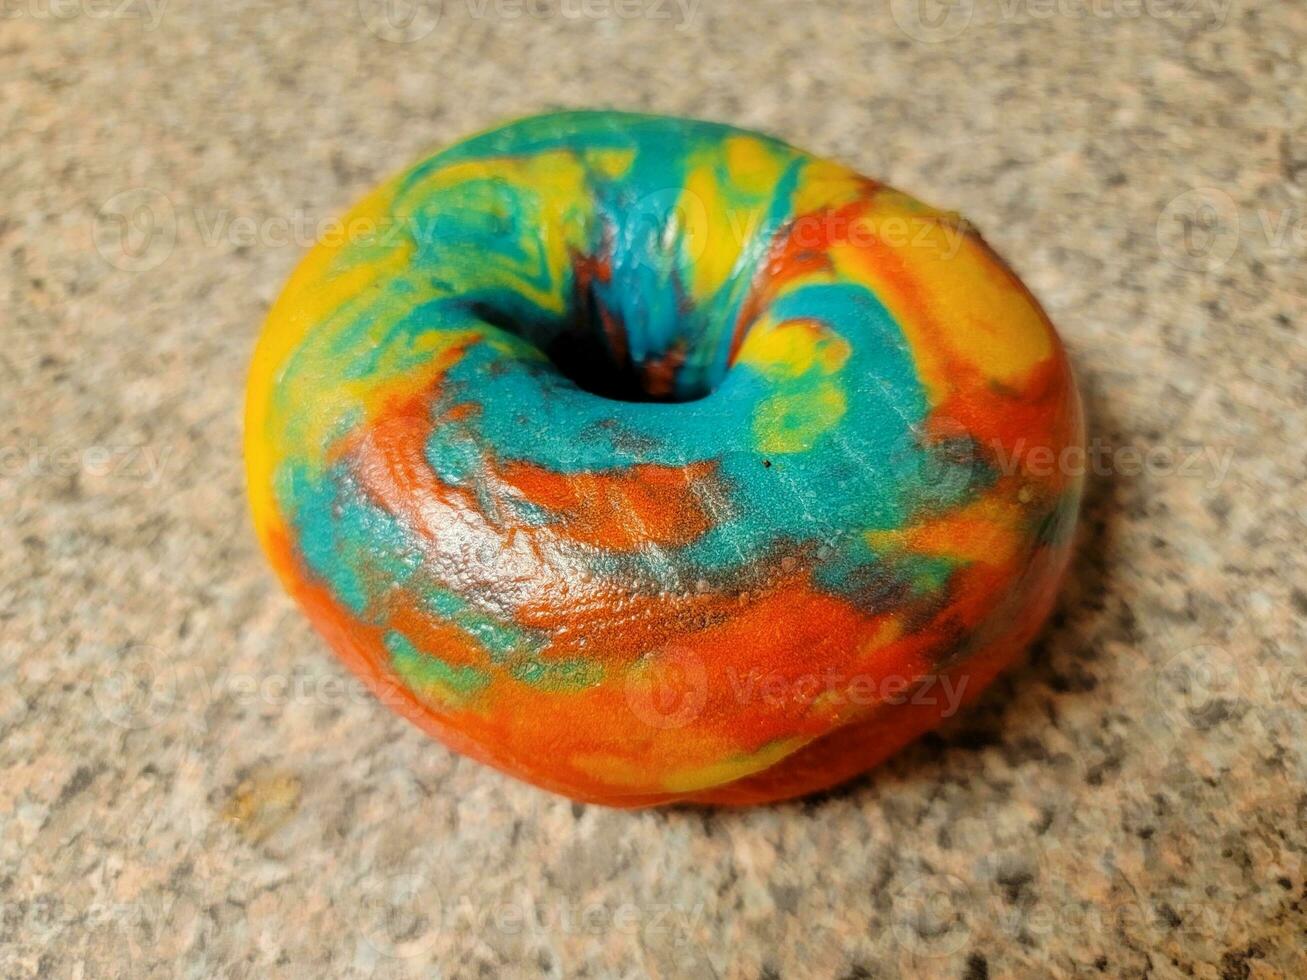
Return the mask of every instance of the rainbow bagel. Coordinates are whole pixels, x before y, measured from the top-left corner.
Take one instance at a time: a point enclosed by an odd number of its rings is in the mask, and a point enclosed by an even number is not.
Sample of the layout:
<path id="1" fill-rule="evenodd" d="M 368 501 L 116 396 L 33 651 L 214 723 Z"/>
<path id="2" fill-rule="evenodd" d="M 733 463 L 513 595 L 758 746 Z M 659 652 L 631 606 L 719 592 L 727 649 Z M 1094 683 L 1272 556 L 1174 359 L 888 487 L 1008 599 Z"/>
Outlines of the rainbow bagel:
<path id="1" fill-rule="evenodd" d="M 625 807 L 673 802 L 754 803 L 809 793 L 863 772 L 970 700 L 1029 642 L 1050 610 L 1069 552 L 1081 485 L 1064 461 L 1083 441 L 1080 404 L 1064 352 L 1048 319 L 1020 281 L 961 219 L 769 137 L 711 123 L 610 112 L 571 112 L 528 118 L 449 147 L 375 190 L 298 267 L 271 312 L 253 360 L 245 422 L 249 489 L 256 530 L 279 576 L 330 644 L 389 704 L 458 751 L 569 797 Z"/>

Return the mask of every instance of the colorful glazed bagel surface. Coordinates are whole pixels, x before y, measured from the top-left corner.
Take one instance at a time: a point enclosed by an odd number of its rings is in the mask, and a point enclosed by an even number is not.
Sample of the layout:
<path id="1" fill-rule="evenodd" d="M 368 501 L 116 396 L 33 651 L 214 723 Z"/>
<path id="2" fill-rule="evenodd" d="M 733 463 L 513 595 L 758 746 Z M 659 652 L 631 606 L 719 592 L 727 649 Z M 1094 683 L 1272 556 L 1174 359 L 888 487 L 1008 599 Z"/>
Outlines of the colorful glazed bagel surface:
<path id="1" fill-rule="evenodd" d="M 969 701 L 1028 643 L 1049 611 L 1068 553 L 1081 487 L 1059 460 L 1082 441 L 1081 407 L 1054 328 L 1021 283 L 965 223 L 856 173 L 767 137 L 714 124 L 603 111 L 531 117 L 467 140 L 429 158 L 372 193 L 302 262 L 274 307 L 253 360 L 247 412 L 247 473 L 256 528 L 278 574 L 334 649 L 394 707 L 457 750 L 572 798 L 630 807 L 680 800 L 745 804 L 808 793 L 862 772 Z"/>

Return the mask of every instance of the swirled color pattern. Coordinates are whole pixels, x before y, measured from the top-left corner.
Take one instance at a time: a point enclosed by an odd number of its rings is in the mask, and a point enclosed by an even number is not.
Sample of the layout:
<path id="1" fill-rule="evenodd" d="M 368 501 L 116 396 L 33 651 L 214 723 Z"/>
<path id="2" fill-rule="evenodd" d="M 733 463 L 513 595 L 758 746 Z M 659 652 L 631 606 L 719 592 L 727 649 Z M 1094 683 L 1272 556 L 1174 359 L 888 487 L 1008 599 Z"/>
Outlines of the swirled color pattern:
<path id="1" fill-rule="evenodd" d="M 1068 555 L 1081 486 L 1065 455 L 1083 443 L 1080 405 L 1065 355 L 1048 319 L 1021 283 L 962 219 L 769 137 L 710 123 L 608 112 L 572 112 L 529 118 L 466 140 L 427 159 L 370 194 L 301 263 L 271 312 L 250 372 L 245 448 L 255 528 L 280 577 L 336 651 L 394 707 L 456 749 L 558 793 L 625 807 L 683 800 L 745 804 L 815 791 L 865 770 L 972 698 L 1032 637 L 1048 613 Z"/>

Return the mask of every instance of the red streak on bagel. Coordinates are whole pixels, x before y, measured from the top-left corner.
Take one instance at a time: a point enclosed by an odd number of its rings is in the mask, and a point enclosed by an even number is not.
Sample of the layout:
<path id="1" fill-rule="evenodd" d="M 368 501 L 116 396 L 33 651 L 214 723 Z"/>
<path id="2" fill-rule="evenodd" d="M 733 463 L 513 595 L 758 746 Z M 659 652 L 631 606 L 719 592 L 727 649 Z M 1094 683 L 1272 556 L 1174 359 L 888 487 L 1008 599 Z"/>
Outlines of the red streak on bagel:
<path id="1" fill-rule="evenodd" d="M 677 547 L 691 542 L 712 528 L 711 516 L 691 489 L 692 482 L 710 478 L 716 467 L 711 461 L 699 461 L 683 468 L 641 463 L 625 469 L 595 472 L 560 473 L 526 461 L 506 461 L 496 467 L 496 475 L 502 486 L 512 490 L 524 499 L 545 509 L 551 515 L 550 529 L 574 541 L 617 552 L 626 552 L 648 546 Z"/>
<path id="2" fill-rule="evenodd" d="M 712 528 L 712 518 L 694 484 L 712 479 L 716 464 L 706 460 L 679 466 L 640 463 L 625 469 L 560 473 L 526 460 L 496 460 L 483 445 L 469 442 L 470 451 L 481 453 L 473 487 L 447 485 L 432 471 L 424 452 L 434 426 L 464 422 L 476 407 L 466 403 L 455 407 L 438 420 L 431 420 L 428 395 L 397 402 L 344 449 L 364 487 L 390 512 L 425 530 L 433 541 L 439 534 L 442 520 L 457 519 L 499 536 L 512 532 L 530 539 L 555 538 L 612 552 L 630 552 L 651 546 L 678 547 L 691 542 Z M 542 525 L 514 517 L 516 503 L 534 504 L 551 518 Z M 488 512 L 483 512 L 483 500 L 492 502 Z"/>

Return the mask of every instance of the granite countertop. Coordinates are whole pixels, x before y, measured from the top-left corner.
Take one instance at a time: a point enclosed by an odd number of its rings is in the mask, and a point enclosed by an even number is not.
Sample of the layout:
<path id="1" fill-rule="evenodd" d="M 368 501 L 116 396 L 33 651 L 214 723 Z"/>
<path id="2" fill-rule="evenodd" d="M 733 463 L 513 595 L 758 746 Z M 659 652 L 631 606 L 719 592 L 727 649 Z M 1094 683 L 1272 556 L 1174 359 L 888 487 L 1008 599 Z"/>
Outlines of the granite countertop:
<path id="1" fill-rule="evenodd" d="M 160 0 L 14 0 L 0 15 L 0 324 L 0 624 L 0 975 L 7 977 L 1006 977 L 1307 977 L 1307 494 L 1307 352 L 1307 8 L 1242 0 L 984 0 L 733 4 L 699 0 L 351 0 L 330 4 L 175 4 Z M 450 754 L 364 695 L 310 630 L 264 566 L 245 516 L 240 436 L 244 372 L 265 309 L 321 224 L 420 152 L 520 113 L 589 104 L 710 117 L 774 132 L 969 216 L 1024 277 L 1063 331 L 1087 395 L 1100 472 L 1090 480 L 1078 557 L 1054 622 L 1028 660 L 966 713 L 859 782 L 815 800 L 748 811 L 616 812 L 557 799 Z"/>

